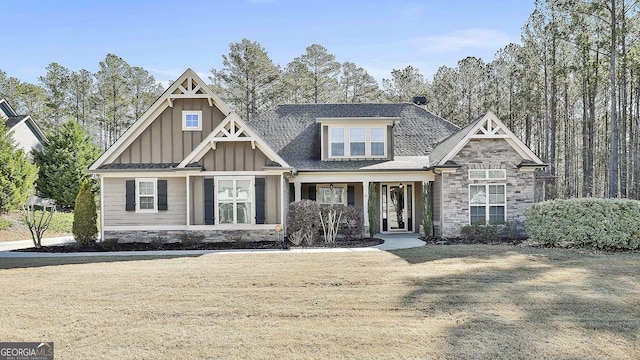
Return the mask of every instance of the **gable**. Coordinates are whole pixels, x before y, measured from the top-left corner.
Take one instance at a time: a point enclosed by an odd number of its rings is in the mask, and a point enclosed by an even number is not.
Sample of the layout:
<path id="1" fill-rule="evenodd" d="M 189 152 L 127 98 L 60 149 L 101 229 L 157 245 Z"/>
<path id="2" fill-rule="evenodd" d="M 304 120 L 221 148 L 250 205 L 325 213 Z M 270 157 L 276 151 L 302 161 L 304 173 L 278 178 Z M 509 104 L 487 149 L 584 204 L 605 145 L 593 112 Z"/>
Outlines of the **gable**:
<path id="1" fill-rule="evenodd" d="M 133 142 L 121 151 L 120 155 L 111 162 L 113 163 L 179 163 L 200 144 L 209 133 L 222 122 L 225 116 L 218 108 L 209 106 L 207 99 L 200 99 L 178 98 L 171 101 L 173 106 L 167 107 L 153 119 Z M 200 111 L 202 115 L 201 120 L 201 131 L 184 131 L 182 127 L 182 111 Z"/>
<path id="2" fill-rule="evenodd" d="M 90 170 L 97 170 L 102 167 L 111 167 L 115 164 L 175 164 L 180 163 L 178 167 L 183 168 L 193 161 L 199 161 L 208 151 L 207 146 L 215 147 L 217 141 L 244 141 L 243 137 L 250 137 L 252 146 L 257 146 L 270 159 L 284 165 L 284 161 L 276 154 L 240 119 L 232 111 L 191 69 L 187 69 L 117 141 L 102 154 L 90 168 Z M 195 111 L 200 119 L 197 128 L 186 126 L 183 117 L 185 111 Z M 223 129 L 231 118 L 239 128 Z"/>
<path id="3" fill-rule="evenodd" d="M 492 141 L 506 142 L 511 149 L 515 152 L 514 157 L 519 163 L 523 161 L 529 162 L 540 167 L 545 166 L 542 160 L 536 155 L 516 136 L 491 112 L 487 112 L 484 116 L 476 120 L 438 145 L 434 150 L 430 157 L 430 163 L 431 167 L 445 166 L 448 162 L 453 161 L 460 151 L 468 145 L 470 141 L 490 141 L 486 144 L 491 144 Z"/>

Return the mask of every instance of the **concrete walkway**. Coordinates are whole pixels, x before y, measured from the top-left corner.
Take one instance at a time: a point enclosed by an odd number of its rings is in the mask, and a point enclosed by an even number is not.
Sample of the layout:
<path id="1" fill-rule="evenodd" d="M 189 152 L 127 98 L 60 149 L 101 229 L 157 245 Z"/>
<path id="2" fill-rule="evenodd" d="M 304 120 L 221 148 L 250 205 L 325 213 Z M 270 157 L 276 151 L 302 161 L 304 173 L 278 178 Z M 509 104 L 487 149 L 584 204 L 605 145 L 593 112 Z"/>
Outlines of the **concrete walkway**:
<path id="1" fill-rule="evenodd" d="M 357 252 L 386 251 L 418 247 L 426 244 L 418 238 L 418 234 L 408 233 L 410 234 L 376 234 L 376 237 L 383 239 L 384 243 L 374 247 L 356 248 L 303 248 L 287 250 L 244 249 L 240 250 L 170 250 L 146 251 L 91 252 L 67 253 L 11 252 L 11 250 L 23 249 L 33 247 L 33 240 L 27 240 L 4 242 L 0 242 L 0 258 L 21 258 L 44 257 L 92 257 L 115 256 L 181 256 L 211 254 L 211 253 L 222 254 L 257 253 L 311 253 L 334 252 Z M 73 237 L 67 237 L 49 238 L 43 239 L 42 244 L 48 246 L 61 245 L 73 241 Z"/>

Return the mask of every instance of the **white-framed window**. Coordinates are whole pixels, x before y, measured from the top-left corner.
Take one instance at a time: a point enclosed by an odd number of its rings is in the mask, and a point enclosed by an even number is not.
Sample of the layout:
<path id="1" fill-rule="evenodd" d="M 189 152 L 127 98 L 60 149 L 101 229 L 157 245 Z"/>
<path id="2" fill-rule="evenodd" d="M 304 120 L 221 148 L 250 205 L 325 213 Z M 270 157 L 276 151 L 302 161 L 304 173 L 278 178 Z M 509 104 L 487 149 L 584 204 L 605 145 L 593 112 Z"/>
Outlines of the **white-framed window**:
<path id="1" fill-rule="evenodd" d="M 470 224 L 503 224 L 506 220 L 506 184 L 470 184 L 469 189 Z"/>
<path id="2" fill-rule="evenodd" d="M 182 111 L 182 127 L 183 131 L 202 131 L 202 111 L 194 111 L 188 110 L 190 111 Z"/>
<path id="3" fill-rule="evenodd" d="M 344 128 L 331 128 L 330 133 L 330 142 L 331 146 L 330 153 L 332 157 L 340 157 L 345 155 L 344 147 L 345 139 L 344 132 Z"/>
<path id="4" fill-rule="evenodd" d="M 469 172 L 469 180 L 486 180 L 488 179 L 493 180 L 506 180 L 506 169 L 470 169 Z"/>
<path id="5" fill-rule="evenodd" d="M 248 177 L 220 177 L 216 178 L 215 191 L 215 216 L 217 220 L 216 224 L 254 224 L 254 202 L 255 178 L 246 176 Z"/>
<path id="6" fill-rule="evenodd" d="M 136 178 L 136 212 L 148 212 L 153 213 L 157 212 L 157 179 L 153 178 Z"/>
<path id="7" fill-rule="evenodd" d="M 370 128 L 370 152 L 372 156 L 385 156 L 385 128 Z"/>
<path id="8" fill-rule="evenodd" d="M 349 131 L 350 156 L 366 156 L 366 132 L 364 128 L 350 128 Z"/>
<path id="9" fill-rule="evenodd" d="M 324 204 L 331 205 L 340 204 L 347 205 L 347 192 L 346 185 L 335 185 L 333 186 L 319 186 L 317 190 L 316 202 L 320 204 Z"/>
<path id="10" fill-rule="evenodd" d="M 364 126 L 354 127 L 337 127 L 329 126 L 329 143 L 330 145 L 329 158 L 380 158 L 386 156 L 386 127 L 368 127 Z"/>

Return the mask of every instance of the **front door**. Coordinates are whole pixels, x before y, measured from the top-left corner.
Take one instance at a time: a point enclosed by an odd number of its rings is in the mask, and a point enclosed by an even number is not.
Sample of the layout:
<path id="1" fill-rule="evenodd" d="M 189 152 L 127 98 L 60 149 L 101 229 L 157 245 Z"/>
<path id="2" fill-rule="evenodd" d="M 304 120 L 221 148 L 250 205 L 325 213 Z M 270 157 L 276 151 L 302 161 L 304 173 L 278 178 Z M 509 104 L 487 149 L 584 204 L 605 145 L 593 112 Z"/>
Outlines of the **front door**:
<path id="1" fill-rule="evenodd" d="M 382 232 L 403 232 L 412 231 L 412 207 L 413 203 L 412 198 L 412 185 L 404 185 L 401 183 L 392 183 L 388 184 L 382 184 L 381 198 L 382 222 Z"/>

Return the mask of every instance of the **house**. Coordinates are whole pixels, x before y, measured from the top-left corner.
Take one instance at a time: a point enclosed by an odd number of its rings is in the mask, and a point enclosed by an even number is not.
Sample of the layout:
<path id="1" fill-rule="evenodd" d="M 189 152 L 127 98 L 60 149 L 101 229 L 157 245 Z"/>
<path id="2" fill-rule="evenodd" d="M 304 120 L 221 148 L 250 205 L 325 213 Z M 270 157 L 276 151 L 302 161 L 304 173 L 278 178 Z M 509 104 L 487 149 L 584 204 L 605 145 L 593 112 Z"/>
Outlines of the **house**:
<path id="1" fill-rule="evenodd" d="M 429 190 L 435 232 L 443 236 L 456 236 L 465 224 L 522 221 L 525 209 L 534 201 L 534 170 L 545 166 L 494 114 L 488 113 L 462 129 L 413 103 L 389 104 L 323 104 L 281 105 L 263 116 L 248 122 L 238 116 L 189 68 L 158 99 L 88 170 L 100 177 L 102 238 L 123 241 L 145 241 L 196 236 L 212 241 L 250 239 L 276 239 L 275 227 L 279 224 L 286 228 L 288 202 L 309 199 L 328 204 L 342 204 L 361 208 L 368 228 L 367 201 L 371 188 L 378 200 L 378 232 L 419 232 L 425 207 L 423 193 Z"/>
<path id="2" fill-rule="evenodd" d="M 33 148 L 34 149 L 42 150 L 42 144 L 47 141 L 46 137 L 42 131 L 35 122 L 29 115 L 18 115 L 10 105 L 4 98 L 0 98 L 0 121 L 4 123 L 7 128 L 8 134 L 10 134 L 14 142 L 17 149 L 22 149 L 25 153 L 30 154 Z"/>

